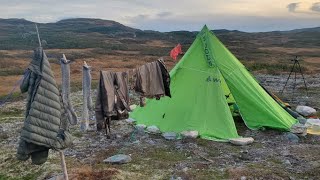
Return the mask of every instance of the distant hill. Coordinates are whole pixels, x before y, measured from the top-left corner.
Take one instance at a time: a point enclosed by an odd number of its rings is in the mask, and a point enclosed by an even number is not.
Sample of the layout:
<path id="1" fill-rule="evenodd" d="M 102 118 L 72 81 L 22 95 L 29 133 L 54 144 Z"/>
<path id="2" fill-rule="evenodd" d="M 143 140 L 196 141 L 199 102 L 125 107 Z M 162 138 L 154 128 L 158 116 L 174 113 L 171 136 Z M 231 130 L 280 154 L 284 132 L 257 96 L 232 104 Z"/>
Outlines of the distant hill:
<path id="1" fill-rule="evenodd" d="M 309 28 L 297 29 L 289 31 L 290 32 L 320 32 L 320 27 L 315 27 L 313 28 Z"/>
<path id="2" fill-rule="evenodd" d="M 98 19 L 80 18 L 74 19 L 67 19 L 59 21 L 55 23 L 38 23 L 39 30 L 42 39 L 47 48 L 94 48 L 92 47 L 108 48 L 108 46 L 105 42 L 109 39 L 117 39 L 130 38 L 134 39 L 138 42 L 148 40 L 165 40 L 174 43 L 179 43 L 190 44 L 196 36 L 197 32 L 181 31 L 166 32 L 148 31 L 144 31 L 126 26 L 114 21 Z M 223 29 L 219 30 L 214 30 L 214 32 L 225 44 L 229 45 L 236 43 L 247 44 L 247 41 L 261 41 L 260 44 L 273 45 L 288 47 L 320 47 L 320 27 L 315 28 L 310 28 L 287 31 L 268 32 L 260 33 L 248 33 L 234 30 L 232 31 Z M 24 19 L 0 19 L 0 49 L 32 49 L 37 45 L 37 41 L 34 22 L 28 21 Z"/>

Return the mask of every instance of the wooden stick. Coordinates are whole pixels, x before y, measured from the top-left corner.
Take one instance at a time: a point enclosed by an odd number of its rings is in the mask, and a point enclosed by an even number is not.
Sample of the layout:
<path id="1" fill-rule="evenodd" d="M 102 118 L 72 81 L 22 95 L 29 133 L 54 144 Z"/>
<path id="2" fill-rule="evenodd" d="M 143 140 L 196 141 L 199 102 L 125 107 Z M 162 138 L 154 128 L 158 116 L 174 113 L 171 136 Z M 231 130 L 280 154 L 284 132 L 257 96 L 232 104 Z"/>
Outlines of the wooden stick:
<path id="1" fill-rule="evenodd" d="M 65 161 L 65 157 L 63 151 L 59 151 L 59 152 L 61 159 L 61 165 L 63 170 L 64 178 L 65 180 L 69 180 L 68 177 L 67 169 Z"/>
<path id="2" fill-rule="evenodd" d="M 68 61 L 66 57 L 65 54 L 62 54 L 62 59 L 65 64 L 69 63 L 70 61 L 69 59 Z"/>
<path id="3" fill-rule="evenodd" d="M 67 59 L 64 53 L 63 55 L 62 55 L 64 60 L 68 60 Z"/>
<path id="4" fill-rule="evenodd" d="M 42 47 L 41 41 L 39 33 L 37 24 L 35 23 L 36 30 L 39 44 L 40 47 Z"/>

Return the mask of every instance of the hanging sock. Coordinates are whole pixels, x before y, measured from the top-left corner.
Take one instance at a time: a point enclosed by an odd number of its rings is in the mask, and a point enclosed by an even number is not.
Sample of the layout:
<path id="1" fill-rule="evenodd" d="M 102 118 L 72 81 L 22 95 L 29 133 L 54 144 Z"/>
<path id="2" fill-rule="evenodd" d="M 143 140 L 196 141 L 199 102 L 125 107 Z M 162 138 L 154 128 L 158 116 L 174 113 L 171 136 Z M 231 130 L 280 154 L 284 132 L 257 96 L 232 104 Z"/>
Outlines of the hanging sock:
<path id="1" fill-rule="evenodd" d="M 91 67 L 87 65 L 87 64 L 84 60 L 84 64 L 82 70 L 82 75 L 83 73 L 82 80 L 82 84 L 83 100 L 83 104 L 81 122 L 80 128 L 82 131 L 86 131 L 88 129 L 89 125 L 89 119 L 90 119 L 89 115 L 89 111 L 91 111 L 93 107 L 92 103 L 91 92 Z"/>
<path id="2" fill-rule="evenodd" d="M 63 58 L 60 59 L 61 68 L 62 78 L 62 84 L 61 88 L 62 92 L 62 100 L 67 110 L 67 115 L 70 122 L 70 124 L 75 125 L 77 124 L 77 116 L 71 103 L 70 96 L 70 65 L 71 61 L 66 59 L 66 57 L 63 53 Z"/>

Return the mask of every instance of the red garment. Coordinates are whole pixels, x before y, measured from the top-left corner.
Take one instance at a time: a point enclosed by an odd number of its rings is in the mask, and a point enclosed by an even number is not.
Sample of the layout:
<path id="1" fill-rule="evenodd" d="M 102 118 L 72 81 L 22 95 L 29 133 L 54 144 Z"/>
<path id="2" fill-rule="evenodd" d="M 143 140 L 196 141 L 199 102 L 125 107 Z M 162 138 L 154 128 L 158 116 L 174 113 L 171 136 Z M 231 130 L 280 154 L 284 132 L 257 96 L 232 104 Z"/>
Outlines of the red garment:
<path id="1" fill-rule="evenodd" d="M 174 60 L 176 60 L 178 55 L 181 54 L 182 54 L 182 52 L 181 45 L 179 44 L 171 50 L 170 55 Z"/>

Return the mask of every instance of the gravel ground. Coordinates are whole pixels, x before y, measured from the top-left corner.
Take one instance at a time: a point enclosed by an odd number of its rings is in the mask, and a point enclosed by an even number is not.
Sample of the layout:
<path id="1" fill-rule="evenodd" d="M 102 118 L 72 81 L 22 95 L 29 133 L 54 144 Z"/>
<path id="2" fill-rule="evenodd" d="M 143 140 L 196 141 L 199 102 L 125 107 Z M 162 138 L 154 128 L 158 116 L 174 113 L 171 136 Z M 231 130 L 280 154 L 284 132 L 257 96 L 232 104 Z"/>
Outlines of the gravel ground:
<path id="1" fill-rule="evenodd" d="M 254 138 L 256 142 L 247 146 L 236 146 L 231 144 L 198 139 L 184 139 L 169 141 L 158 135 L 149 134 L 135 129 L 133 125 L 125 121 L 113 121 L 111 126 L 112 134 L 111 139 L 107 139 L 103 132 L 90 131 L 85 133 L 81 132 L 79 126 L 73 126 L 70 130 L 74 137 L 74 145 L 64 151 L 65 153 L 70 179 L 320 179 L 320 136 L 308 135 L 304 137 L 299 137 L 299 142 L 290 142 L 287 133 L 271 130 L 257 131 L 249 130 L 240 119 L 236 121 L 238 132 L 241 136 Z M 30 161 L 20 162 L 15 159 L 15 154 L 19 136 L 19 131 L 23 124 L 23 116 L 25 105 L 24 100 L 6 104 L 0 111 L 0 179 L 48 179 L 61 174 L 59 154 L 51 150 L 48 161 L 42 166 L 31 165 Z M 278 90 L 285 80 L 286 76 L 257 75 L 257 77 L 266 88 L 273 90 Z M 129 164 L 118 165 L 104 164 L 103 160 L 115 154 L 126 154 L 131 156 L 132 160 Z M 71 99 L 78 117 L 81 117 L 82 103 L 81 92 L 76 92 L 71 94 Z M 320 91 L 319 76 L 307 77 L 309 87 L 314 91 Z M 306 102 L 319 107 L 318 102 Z M 315 93 L 310 99 L 314 100 L 319 94 Z M 94 129 L 94 120 L 91 120 L 91 128 Z"/>

